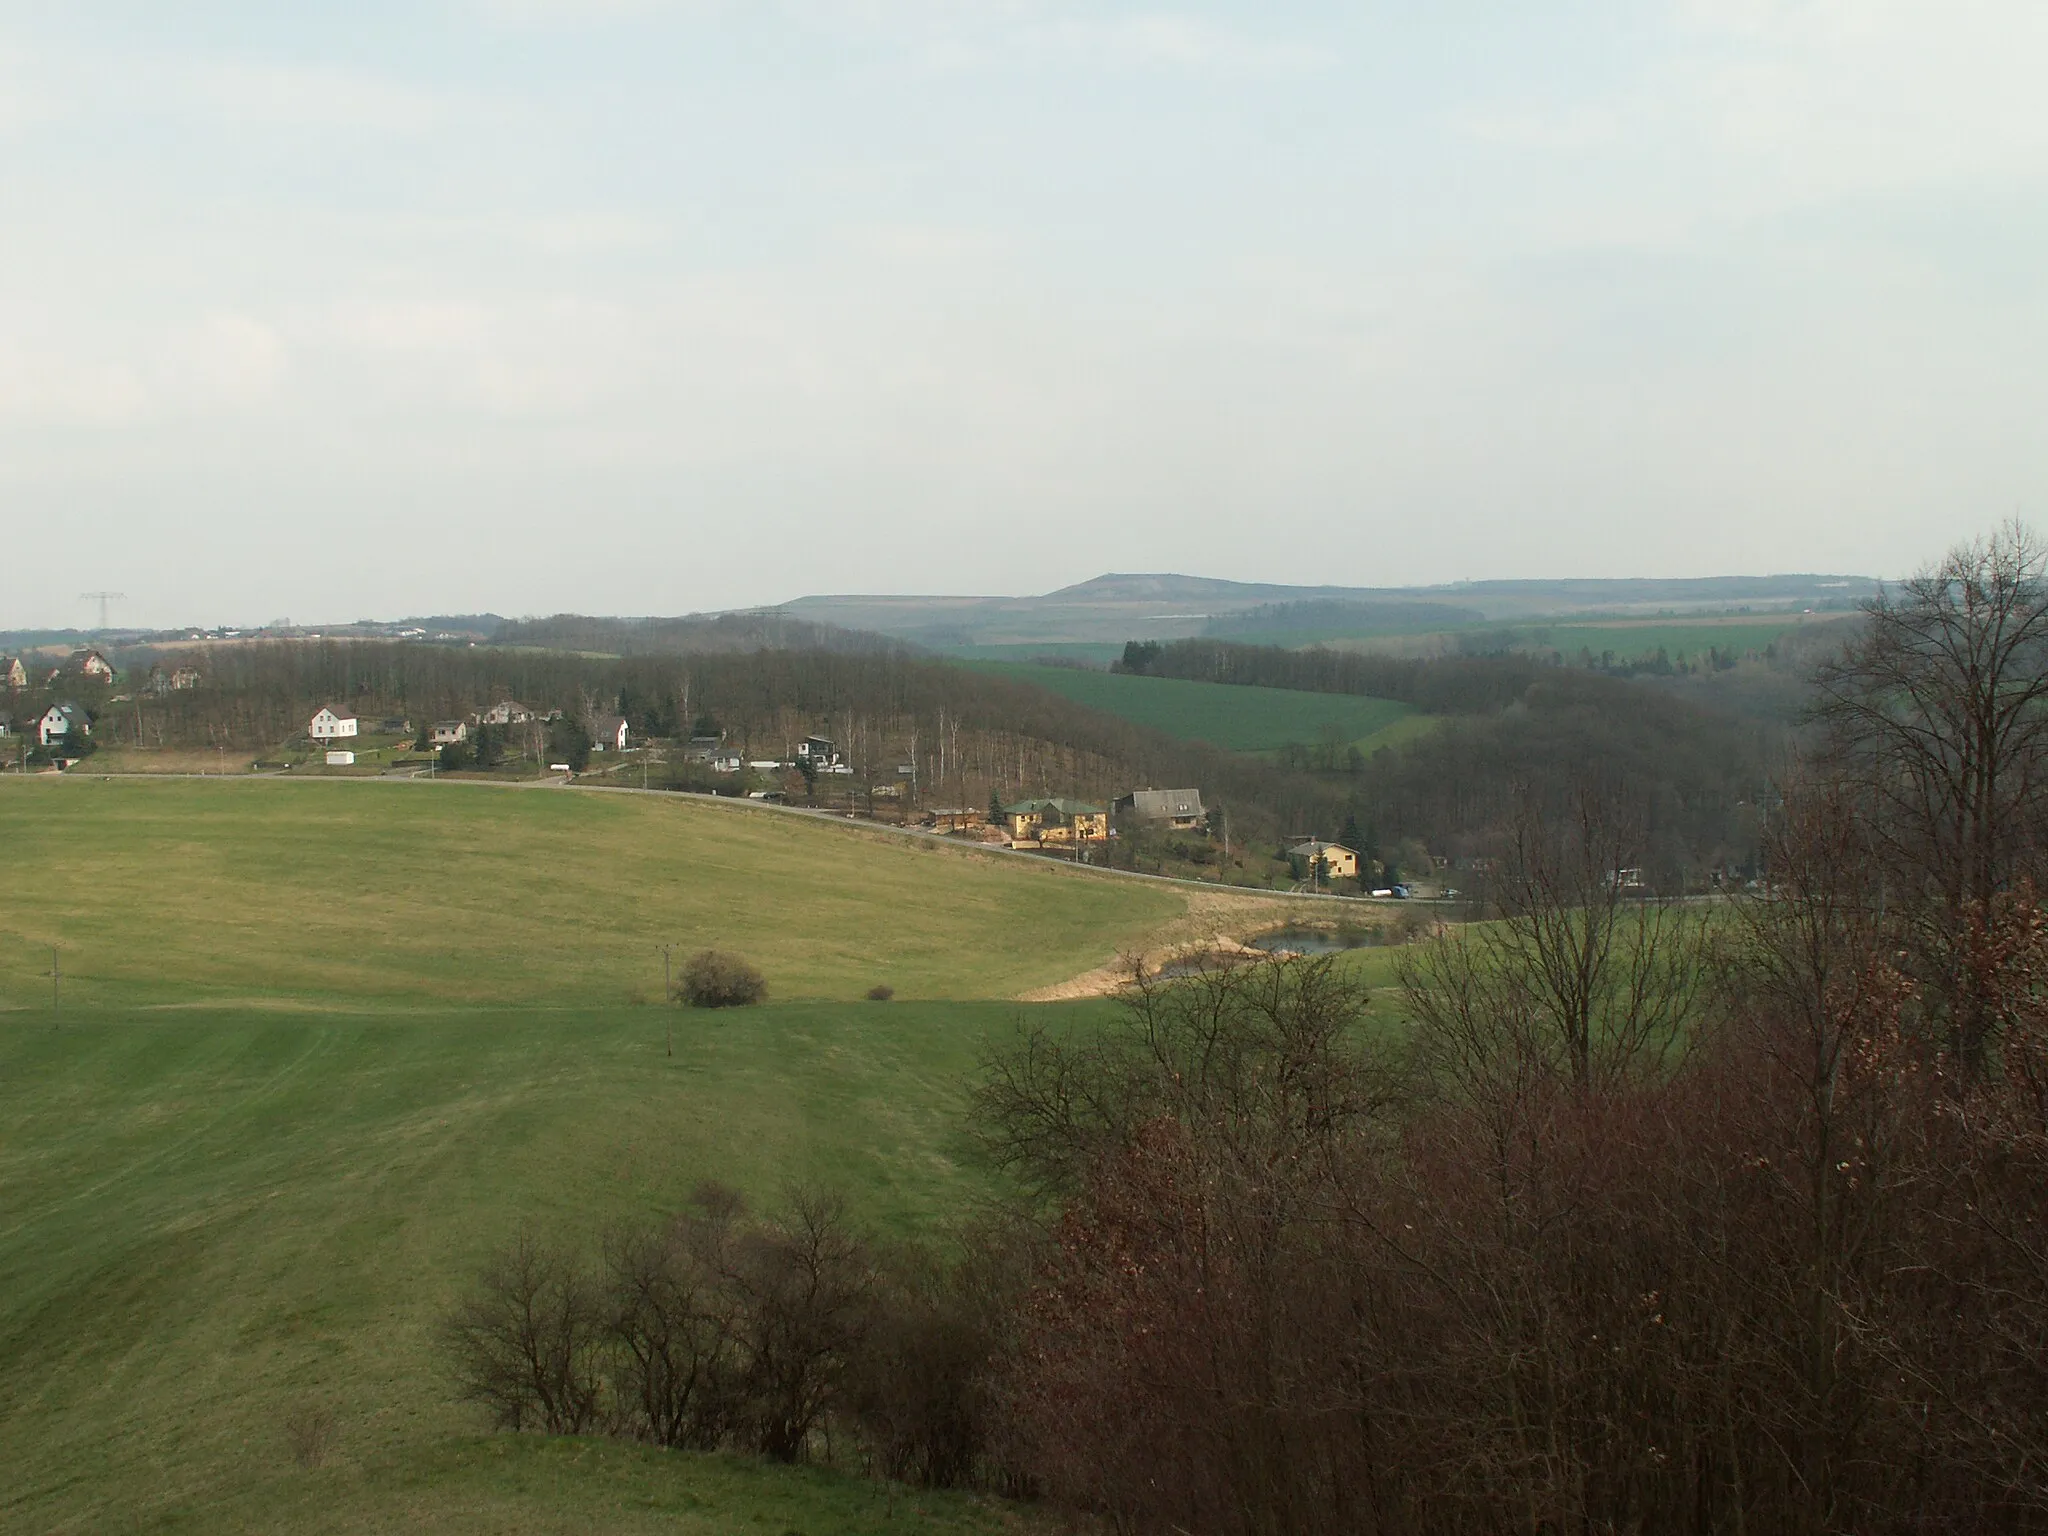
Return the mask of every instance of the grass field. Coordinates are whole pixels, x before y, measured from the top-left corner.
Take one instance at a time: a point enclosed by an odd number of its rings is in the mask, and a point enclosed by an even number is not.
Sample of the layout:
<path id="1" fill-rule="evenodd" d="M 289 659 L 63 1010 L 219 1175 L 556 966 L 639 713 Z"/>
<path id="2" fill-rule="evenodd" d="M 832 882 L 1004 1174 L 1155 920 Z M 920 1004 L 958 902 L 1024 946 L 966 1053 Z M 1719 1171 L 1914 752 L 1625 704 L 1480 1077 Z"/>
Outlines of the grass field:
<path id="1" fill-rule="evenodd" d="M 0 1529 L 375 1532 L 1013 1531 L 1030 1516 L 977 1499 L 904 1493 L 832 1470 L 796 1471 L 609 1443 L 497 1437 L 455 1395 L 431 1343 L 437 1321 L 483 1255 L 524 1227 L 587 1238 L 618 1218 L 677 1208 L 697 1180 L 717 1176 L 765 1203 L 792 1177 L 841 1186 L 863 1219 L 893 1232 L 929 1231 L 980 1184 L 962 1152 L 964 1093 L 982 1049 L 1027 1012 L 1006 995 L 1086 969 L 1188 907 L 1170 890 L 670 797 L 436 785 L 85 779 L 0 783 L 0 835 L 15 856 L 0 924 L 0 1348 Z M 659 994 L 661 939 L 732 945 L 761 963 L 778 995 L 768 1006 L 714 1014 L 633 1004 Z M 298 1464 L 285 1425 L 304 1413 L 331 1417 L 336 1441 L 322 1465 Z M 1107 1004 L 1037 1005 L 1031 1016 L 1082 1023 Z M 62 946 L 64 1006 L 48 1006 L 48 943 Z M 905 1001 L 850 1001 L 882 979 Z"/>
<path id="2" fill-rule="evenodd" d="M 1003 998 L 1083 971 L 1163 926 L 1212 923 L 1224 895 L 1173 890 L 679 798 L 445 784 L 77 779 L 0 782 L 0 837 L 13 855 L 0 921 L 0 1522 L 5 1531 L 837 1533 L 1035 1529 L 1029 1509 L 895 1490 L 834 1470 L 793 1470 L 610 1443 L 496 1436 L 456 1397 L 432 1345 L 434 1327 L 483 1255 L 523 1229 L 587 1238 L 619 1218 L 675 1209 L 698 1180 L 716 1176 L 767 1202 L 787 1179 L 822 1179 L 845 1189 L 859 1217 L 891 1233 L 927 1232 L 983 1185 L 964 1145 L 965 1093 L 984 1048 L 1029 1018 L 1072 1028 L 1106 1016 L 1105 1001 L 1022 1005 Z M 767 1006 L 715 1014 L 634 1004 L 660 993 L 659 941 L 735 946 L 763 965 L 776 994 Z M 333 1452 L 317 1467 L 297 1463 L 286 1425 L 307 1413 L 332 1419 Z M 64 1006 L 50 1009 L 46 945 L 61 945 Z M 882 979 L 903 1001 L 852 1001 Z"/>
<path id="3" fill-rule="evenodd" d="M 898 1498 L 859 1480 L 608 1445 L 494 1437 L 454 1396 L 431 1346 L 434 1322 L 482 1254 L 521 1227 L 588 1235 L 618 1216 L 675 1207 L 696 1179 L 716 1175 L 764 1197 L 786 1176 L 825 1175 L 848 1188 L 864 1216 L 901 1229 L 924 1223 L 973 1181 L 955 1156 L 962 1088 L 984 1040 L 1011 1027 L 1013 1004 L 790 1003 L 725 1015 L 676 1014 L 675 1056 L 664 1055 L 661 1011 L 645 1008 L 428 1010 L 400 1016 L 227 1009 L 122 1011 L 0 1017 L 0 1528 L 42 1531 L 861 1531 L 997 1529 L 995 1513 L 967 1498 Z M 317 1469 L 295 1465 L 282 1425 L 307 1410 L 333 1415 L 335 1452 Z"/>
<path id="4" fill-rule="evenodd" d="M 50 945 L 58 946 L 66 997 L 80 1005 L 297 1000 L 324 1005 L 409 1007 L 463 1002 L 616 1004 L 661 995 L 661 945 L 738 948 L 765 971 L 774 998 L 855 997 L 883 982 L 905 997 L 1002 998 L 1056 982 L 1102 963 L 1187 907 L 1177 892 L 789 816 L 706 804 L 693 798 L 419 783 L 55 779 L 0 780 L 0 845 L 10 849 L 12 888 L 0 910 L 0 1006 L 38 1004 L 49 996 Z"/>
<path id="5" fill-rule="evenodd" d="M 1291 742 L 1314 745 L 1333 726 L 1345 742 L 1366 741 L 1416 713 L 1411 706 L 1392 700 L 1007 663 L 972 663 L 979 670 L 1039 686 L 1081 704 L 1175 736 L 1238 751 L 1269 751 Z"/>

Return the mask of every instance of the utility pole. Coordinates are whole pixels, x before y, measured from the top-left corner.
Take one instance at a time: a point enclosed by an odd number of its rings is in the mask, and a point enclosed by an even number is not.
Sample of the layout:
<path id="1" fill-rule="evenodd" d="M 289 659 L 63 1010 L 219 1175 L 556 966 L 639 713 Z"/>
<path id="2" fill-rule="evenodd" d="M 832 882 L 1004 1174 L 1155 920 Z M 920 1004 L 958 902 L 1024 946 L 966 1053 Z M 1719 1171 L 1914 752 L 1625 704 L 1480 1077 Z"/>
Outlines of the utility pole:
<path id="1" fill-rule="evenodd" d="M 673 943 L 668 943 L 661 946 L 664 959 L 665 1054 L 671 1058 L 673 1054 L 672 1039 L 673 1014 L 667 1011 L 673 1006 L 673 996 L 671 976 L 671 954 L 677 946 Z"/>
<path id="2" fill-rule="evenodd" d="M 126 593 L 102 590 L 80 594 L 80 600 L 99 602 L 100 620 L 99 630 L 103 635 L 109 626 L 109 604 L 113 601 L 126 599 Z"/>

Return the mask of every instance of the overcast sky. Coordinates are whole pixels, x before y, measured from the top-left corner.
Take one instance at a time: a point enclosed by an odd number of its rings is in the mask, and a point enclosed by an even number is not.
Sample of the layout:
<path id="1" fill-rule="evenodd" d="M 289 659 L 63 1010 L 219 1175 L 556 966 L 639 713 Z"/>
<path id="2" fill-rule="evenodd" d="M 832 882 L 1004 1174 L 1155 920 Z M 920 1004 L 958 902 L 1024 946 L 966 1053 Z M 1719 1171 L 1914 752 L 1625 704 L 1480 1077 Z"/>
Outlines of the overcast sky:
<path id="1" fill-rule="evenodd" d="M 1122 5 L 1033 0 L 360 0 L 338 5 L 0 0 L 0 590 L 0 627 L 91 622 L 85 589 L 124 590 L 116 622 L 326 621 L 427 611 L 683 613 L 830 591 L 1041 591 L 1112 569 L 1377 585 L 1491 577 L 1907 570 L 2014 512 L 2048 523 L 2048 7 L 2035 0 L 1734 0 Z"/>

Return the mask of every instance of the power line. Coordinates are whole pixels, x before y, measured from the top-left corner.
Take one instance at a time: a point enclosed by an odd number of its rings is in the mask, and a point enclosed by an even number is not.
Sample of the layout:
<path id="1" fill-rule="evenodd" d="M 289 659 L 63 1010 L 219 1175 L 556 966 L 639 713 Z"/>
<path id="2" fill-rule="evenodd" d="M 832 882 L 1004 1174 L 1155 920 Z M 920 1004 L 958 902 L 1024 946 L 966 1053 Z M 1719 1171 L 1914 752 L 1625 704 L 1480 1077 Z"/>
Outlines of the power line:
<path id="1" fill-rule="evenodd" d="M 110 620 L 109 605 L 112 601 L 125 600 L 127 595 L 123 592 L 109 591 L 93 591 L 80 594 L 80 600 L 97 601 L 100 607 L 100 631 L 105 632 L 109 627 Z"/>

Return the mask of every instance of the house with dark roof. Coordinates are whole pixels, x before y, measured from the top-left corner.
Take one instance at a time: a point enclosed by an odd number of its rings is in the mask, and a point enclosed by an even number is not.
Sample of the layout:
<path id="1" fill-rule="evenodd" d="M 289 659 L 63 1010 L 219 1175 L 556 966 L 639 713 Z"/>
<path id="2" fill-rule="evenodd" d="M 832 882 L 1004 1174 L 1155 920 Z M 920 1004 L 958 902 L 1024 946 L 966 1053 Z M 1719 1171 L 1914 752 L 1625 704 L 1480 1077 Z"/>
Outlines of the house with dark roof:
<path id="1" fill-rule="evenodd" d="M 81 682 L 96 684 L 112 683 L 116 675 L 115 669 L 102 653 L 95 649 L 86 649 L 73 652 L 61 665 L 51 669 L 46 678 L 46 685 L 53 685 L 68 677 Z"/>
<path id="2" fill-rule="evenodd" d="M 21 659 L 17 657 L 0 657 L 0 686 L 15 688 L 27 687 L 28 678 L 27 671 Z"/>
<path id="3" fill-rule="evenodd" d="M 1139 789 L 1116 800 L 1114 806 L 1116 813 L 1149 822 L 1164 822 L 1176 830 L 1206 829 L 1207 816 L 1199 789 Z"/>
<path id="4" fill-rule="evenodd" d="M 1034 845 L 1043 843 L 1070 844 L 1106 839 L 1108 832 L 1108 817 L 1105 808 L 1077 800 L 1047 797 L 1027 800 L 1001 808 L 1004 820 L 1013 842 Z"/>
<path id="5" fill-rule="evenodd" d="M 37 721 L 38 743 L 45 748 L 69 744 L 91 734 L 91 719 L 83 708 L 74 702 L 67 701 L 50 706 Z"/>
<path id="6" fill-rule="evenodd" d="M 629 732 L 628 722 L 624 718 L 616 716 L 593 717 L 589 726 L 594 750 L 624 751 L 627 745 Z"/>

